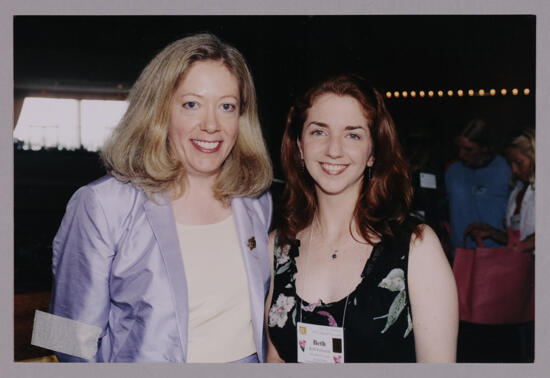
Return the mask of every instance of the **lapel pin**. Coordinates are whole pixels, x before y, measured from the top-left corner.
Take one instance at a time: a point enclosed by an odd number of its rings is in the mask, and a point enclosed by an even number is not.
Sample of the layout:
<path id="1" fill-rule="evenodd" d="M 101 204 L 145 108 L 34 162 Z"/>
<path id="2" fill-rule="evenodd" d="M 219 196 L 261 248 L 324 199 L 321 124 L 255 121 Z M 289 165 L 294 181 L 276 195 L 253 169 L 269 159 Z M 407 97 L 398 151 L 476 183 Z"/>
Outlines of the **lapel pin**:
<path id="1" fill-rule="evenodd" d="M 252 251 L 256 246 L 256 242 L 254 237 L 252 237 L 248 239 L 248 243 L 247 244 L 250 250 Z"/>

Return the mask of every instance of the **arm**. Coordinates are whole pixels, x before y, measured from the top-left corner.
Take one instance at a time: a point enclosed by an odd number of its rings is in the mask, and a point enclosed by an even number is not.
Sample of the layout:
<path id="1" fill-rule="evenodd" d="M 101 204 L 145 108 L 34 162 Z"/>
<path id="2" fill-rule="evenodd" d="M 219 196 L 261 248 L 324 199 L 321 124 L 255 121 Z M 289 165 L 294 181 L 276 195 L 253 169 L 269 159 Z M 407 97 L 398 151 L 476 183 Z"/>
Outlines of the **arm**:
<path id="1" fill-rule="evenodd" d="M 93 189 L 85 186 L 75 193 L 67 206 L 67 210 L 59 230 L 53 242 L 53 251 L 52 266 L 54 281 L 50 306 L 50 312 L 67 320 L 67 329 L 71 319 L 83 323 L 83 327 L 90 326 L 101 330 L 99 338 L 94 341 L 94 349 L 98 345 L 98 341 L 106 335 L 110 304 L 109 284 L 111 265 L 115 250 L 109 226 L 101 204 Z M 89 353 L 85 358 L 81 358 L 59 354 L 60 361 L 94 361 L 98 358 L 97 354 L 92 357 Z M 84 341 L 79 339 L 80 335 L 76 335 L 73 339 L 67 341 L 73 345 L 81 345 Z M 73 348 L 58 351 L 69 354 L 77 354 Z M 86 340 L 90 344 L 93 340 Z"/>
<path id="2" fill-rule="evenodd" d="M 525 239 L 521 241 L 522 245 L 522 247 L 520 250 L 523 252 L 532 252 L 535 248 L 535 233 L 533 233 L 525 238 Z"/>
<path id="3" fill-rule="evenodd" d="M 492 239 L 498 243 L 502 245 L 508 245 L 508 238 L 506 232 L 493 227 L 487 224 L 479 222 L 474 222 L 468 226 L 464 232 L 464 238 L 471 236 L 475 240 L 488 238 Z"/>
<path id="4" fill-rule="evenodd" d="M 271 267 L 271 277 L 269 293 L 268 294 L 265 305 L 265 314 L 264 319 L 267 338 L 267 351 L 266 362 L 270 363 L 273 362 L 280 363 L 284 362 L 280 357 L 276 349 L 270 339 L 268 328 L 268 316 L 271 302 L 272 298 L 274 281 L 274 268 L 273 264 L 274 258 L 274 237 L 275 231 L 269 235 L 269 247 Z"/>
<path id="5" fill-rule="evenodd" d="M 421 237 L 412 236 L 411 241 L 408 272 L 409 282 L 409 291 L 415 340 L 415 347 L 418 362 L 456 362 L 456 355 L 458 324 L 458 302 L 456 286 L 453 274 L 437 237 L 432 229 L 423 225 Z"/>

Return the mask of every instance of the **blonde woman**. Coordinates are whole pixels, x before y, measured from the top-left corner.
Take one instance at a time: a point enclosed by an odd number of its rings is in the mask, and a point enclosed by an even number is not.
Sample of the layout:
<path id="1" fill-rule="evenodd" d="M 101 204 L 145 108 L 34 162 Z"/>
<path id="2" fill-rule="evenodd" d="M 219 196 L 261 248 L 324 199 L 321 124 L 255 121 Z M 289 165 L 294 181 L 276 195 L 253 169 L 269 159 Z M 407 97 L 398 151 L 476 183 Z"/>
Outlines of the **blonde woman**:
<path id="1" fill-rule="evenodd" d="M 61 361 L 135 362 L 158 361 L 181 362 L 256 362 L 265 360 L 265 342 L 262 324 L 263 304 L 269 284 L 270 273 L 267 240 L 272 208 L 270 196 L 264 192 L 271 182 L 272 170 L 259 125 L 254 86 L 244 58 L 237 50 L 209 34 L 199 34 L 176 41 L 159 53 L 144 70 L 130 93 L 128 110 L 102 151 L 102 157 L 109 174 L 77 191 L 72 198 L 53 245 L 54 284 L 50 312 L 37 327 L 46 327 L 58 338 L 51 343 Z"/>

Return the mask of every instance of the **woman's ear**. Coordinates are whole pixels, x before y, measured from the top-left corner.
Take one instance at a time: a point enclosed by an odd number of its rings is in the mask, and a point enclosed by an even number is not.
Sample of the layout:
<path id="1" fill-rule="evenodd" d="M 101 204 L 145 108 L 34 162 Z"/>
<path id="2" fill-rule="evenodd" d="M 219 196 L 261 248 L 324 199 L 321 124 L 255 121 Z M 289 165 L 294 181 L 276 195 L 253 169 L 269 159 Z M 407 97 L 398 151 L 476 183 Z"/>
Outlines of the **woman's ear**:
<path id="1" fill-rule="evenodd" d="M 367 161 L 366 165 L 369 167 L 372 167 L 374 165 L 375 159 L 373 154 L 372 153 Z"/>
<path id="2" fill-rule="evenodd" d="M 304 159 L 302 147 L 302 144 L 300 140 L 298 139 L 296 142 L 297 145 L 300 152 L 300 157 L 303 161 Z"/>

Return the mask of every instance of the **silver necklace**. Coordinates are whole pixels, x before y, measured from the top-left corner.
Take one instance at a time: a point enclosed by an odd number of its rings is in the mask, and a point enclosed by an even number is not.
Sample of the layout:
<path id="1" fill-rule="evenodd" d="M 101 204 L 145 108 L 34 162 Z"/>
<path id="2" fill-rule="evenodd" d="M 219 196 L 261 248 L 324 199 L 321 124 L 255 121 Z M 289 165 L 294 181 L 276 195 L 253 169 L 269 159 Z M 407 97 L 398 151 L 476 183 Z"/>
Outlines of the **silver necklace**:
<path id="1" fill-rule="evenodd" d="M 333 248 L 331 253 L 330 256 L 333 261 L 336 260 L 340 251 L 339 248 Z M 317 226 L 317 227 L 320 231 L 320 227 L 319 222 L 316 216 L 314 216 L 313 225 L 312 224 L 312 229 L 310 232 L 310 240 L 313 229 L 313 227 Z M 345 246 L 345 241 L 344 244 Z"/>

